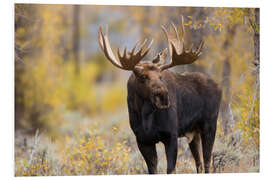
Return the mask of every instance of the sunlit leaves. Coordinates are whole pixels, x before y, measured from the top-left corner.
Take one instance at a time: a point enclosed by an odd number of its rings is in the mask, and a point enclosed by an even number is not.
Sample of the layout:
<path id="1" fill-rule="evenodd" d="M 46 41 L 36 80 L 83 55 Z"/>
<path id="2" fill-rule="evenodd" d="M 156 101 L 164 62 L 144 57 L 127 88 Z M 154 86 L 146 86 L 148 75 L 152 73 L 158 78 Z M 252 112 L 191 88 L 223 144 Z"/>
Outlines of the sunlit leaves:
<path id="1" fill-rule="evenodd" d="M 131 40 L 148 37 L 155 39 L 156 50 L 150 51 L 154 53 L 168 45 L 159 26 L 163 24 L 168 25 L 172 20 L 179 28 L 180 13 L 184 14 L 187 39 L 196 40 L 202 37 L 205 41 L 205 47 L 202 58 L 193 65 L 185 66 L 182 70 L 187 71 L 195 67 L 208 74 L 221 85 L 222 79 L 222 73 L 225 60 L 231 64 L 231 72 L 230 77 L 231 91 L 231 103 L 236 125 L 234 131 L 239 130 L 243 134 L 241 138 L 242 148 L 252 145 L 252 149 L 258 149 L 259 141 L 259 99 L 252 105 L 255 77 L 250 67 L 253 57 L 252 30 L 247 18 L 247 9 L 235 8 L 205 8 L 201 9 L 170 7 L 129 7 L 119 13 L 120 7 L 95 7 L 91 9 L 93 13 L 85 13 L 90 6 L 83 7 L 86 19 L 91 15 L 96 16 L 82 25 L 82 37 L 86 39 L 83 43 L 84 58 L 89 51 L 90 55 L 82 61 L 79 75 L 74 74 L 74 59 L 72 55 L 71 24 L 70 11 L 72 6 L 54 5 L 41 5 L 33 7 L 29 6 L 22 11 L 16 11 L 20 16 L 27 17 L 22 21 L 22 25 L 17 28 L 15 33 L 16 41 L 23 53 L 22 59 L 23 71 L 16 65 L 16 76 L 19 80 L 16 86 L 22 95 L 16 97 L 16 103 L 23 104 L 24 122 L 23 129 L 34 129 L 38 127 L 45 129 L 46 135 L 51 136 L 54 129 L 54 135 L 62 136 L 63 134 L 59 127 L 68 126 L 68 134 L 56 143 L 61 156 L 61 165 L 56 165 L 48 159 L 43 159 L 37 155 L 35 160 L 29 164 L 26 158 L 22 156 L 16 163 L 16 175 L 64 175 L 97 174 L 122 174 L 144 172 L 142 159 L 132 157 L 134 153 L 129 144 L 123 140 L 126 132 L 132 132 L 128 127 L 128 117 L 120 113 L 126 112 L 126 81 L 120 78 L 123 74 L 113 67 L 99 51 L 96 52 L 86 48 L 91 47 L 98 40 L 89 33 L 89 26 L 93 27 L 105 22 L 99 15 L 108 10 L 118 12 L 119 18 L 111 17 L 108 23 L 112 30 L 111 35 L 112 39 L 126 33 Z M 70 117 L 70 113 L 77 113 L 87 117 L 89 121 L 94 121 L 91 125 L 82 125 L 92 136 L 80 135 L 81 127 L 76 129 L 66 120 Z M 120 123 L 116 123 L 100 116 L 107 113 L 125 119 Z M 220 126 L 222 121 L 218 120 L 217 136 L 221 138 L 224 134 Z M 227 31 L 231 29 L 237 25 L 234 38 L 230 37 Z M 182 162 L 178 162 L 184 172 L 192 171 L 189 167 L 185 169 Z M 77 117 L 75 122 L 81 124 L 83 117 Z M 120 47 L 122 42 L 130 43 L 123 38 L 118 42 Z M 179 149 L 179 155 L 186 153 Z M 229 42 L 229 46 L 225 48 L 225 42 Z M 121 129 L 124 125 L 125 134 Z M 163 170 L 166 163 L 162 163 Z M 53 159 L 57 157 L 50 155 Z M 258 25 L 255 30 L 259 30 Z M 113 137 L 115 141 L 111 142 Z"/>
<path id="2" fill-rule="evenodd" d="M 111 88 L 107 91 L 104 94 L 104 95 L 101 100 L 101 105 L 107 113 L 108 112 L 113 112 L 117 110 L 118 107 L 119 109 L 118 105 L 121 106 L 126 104 L 126 90 L 121 87 L 123 85 L 117 84 L 113 84 Z M 119 102 L 122 102 L 122 104 L 119 104 Z"/>
<path id="3" fill-rule="evenodd" d="M 242 102 L 242 107 L 240 108 L 241 112 L 241 120 L 238 124 L 238 127 L 242 130 L 244 139 L 246 144 L 254 144 L 258 149 L 260 140 L 259 137 L 260 132 L 259 131 L 260 127 L 259 108 L 259 98 L 256 92 L 252 92 L 255 90 L 248 87 L 247 86 L 247 91 L 246 89 L 245 94 L 239 95 L 243 103 Z"/>
<path id="4" fill-rule="evenodd" d="M 92 136 L 89 138 L 84 137 L 79 140 L 79 144 L 75 144 L 73 145 L 65 151 L 65 158 L 62 164 L 66 164 L 64 172 L 73 172 L 69 175 L 82 174 L 80 175 L 93 174 L 111 174 L 109 173 L 118 174 L 127 174 L 129 166 L 130 160 L 130 148 L 127 147 L 124 142 L 121 143 L 119 142 L 113 145 L 114 146 L 109 148 L 105 143 L 104 139 L 98 136 Z"/>

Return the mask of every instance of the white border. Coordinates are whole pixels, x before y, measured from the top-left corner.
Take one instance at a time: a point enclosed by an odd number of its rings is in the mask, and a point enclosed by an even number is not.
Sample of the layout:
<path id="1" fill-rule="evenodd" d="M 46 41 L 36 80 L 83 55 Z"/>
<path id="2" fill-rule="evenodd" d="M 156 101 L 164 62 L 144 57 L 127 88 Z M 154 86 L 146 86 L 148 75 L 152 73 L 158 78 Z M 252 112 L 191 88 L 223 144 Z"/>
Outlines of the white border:
<path id="1" fill-rule="evenodd" d="M 135 0 L 137 1 L 131 0 L 90 0 L 92 1 L 86 0 L 48 0 L 44 1 L 36 0 L 16 0 L 16 2 L 20 2 L 29 3 L 27 2 L 35 3 L 56 4 L 89 4 L 96 5 L 94 4 L 107 5 L 139 5 L 164 6 L 198 6 L 219 7 L 258 7 L 259 5 L 258 4 L 262 1 L 254 0 L 165 0 L 167 1 L 161 0 Z"/>
<path id="2" fill-rule="evenodd" d="M 269 101 L 270 100 L 269 95 L 270 90 L 269 85 L 269 80 L 270 74 L 268 69 L 270 68 L 269 63 L 270 59 L 268 54 L 269 50 L 269 25 L 270 9 L 267 9 L 267 0 L 202 0 L 178 0 L 172 1 L 168 0 L 164 1 L 160 0 L 119 0 L 115 1 L 109 0 L 93 0 L 89 1 L 83 0 L 48 0 L 44 1 L 38 0 L 11 0 L 1 2 L 0 10 L 1 14 L 1 26 L 0 30 L 1 40 L 1 60 L 0 58 L 1 68 L 0 73 L 1 91 L 0 96 L 1 104 L 0 108 L 1 116 L 0 116 L 2 125 L 0 127 L 1 138 L 0 159 L 0 174 L 3 179 L 12 178 L 14 177 L 14 159 L 13 155 L 14 133 L 14 66 L 13 56 L 14 42 L 13 36 L 14 24 L 14 3 L 30 3 L 53 4 L 88 4 L 111 5 L 145 5 L 180 6 L 187 6 L 228 7 L 261 7 L 261 91 L 261 126 L 260 131 L 261 143 L 261 162 L 260 173 L 238 174 L 222 174 L 200 175 L 186 175 L 186 174 L 166 176 L 166 177 L 162 175 L 154 176 L 156 178 L 182 178 L 195 179 L 199 178 L 206 179 L 215 179 L 219 178 L 224 179 L 233 178 L 243 178 L 252 179 L 266 177 L 269 175 L 268 165 L 270 148 L 267 136 L 270 128 L 269 124 L 270 120 L 268 113 Z M 66 177 L 31 177 L 36 179 L 60 179 L 64 178 L 70 179 L 109 178 L 113 178 L 117 179 L 126 178 L 127 176 L 72 176 Z M 142 178 L 147 178 L 150 176 L 140 175 L 132 175 L 127 177 L 133 179 Z M 21 177 L 15 179 L 29 179 L 30 177 Z"/>

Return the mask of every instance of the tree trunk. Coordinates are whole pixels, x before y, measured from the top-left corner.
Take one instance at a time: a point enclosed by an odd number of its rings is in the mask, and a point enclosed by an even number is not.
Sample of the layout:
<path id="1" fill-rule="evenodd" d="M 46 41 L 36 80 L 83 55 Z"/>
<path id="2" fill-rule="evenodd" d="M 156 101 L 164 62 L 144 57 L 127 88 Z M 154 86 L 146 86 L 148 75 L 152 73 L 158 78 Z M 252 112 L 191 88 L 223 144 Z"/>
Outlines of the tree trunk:
<path id="1" fill-rule="evenodd" d="M 73 8 L 73 54 L 75 69 L 75 74 L 79 74 L 80 72 L 80 58 L 79 54 L 80 44 L 80 6 L 78 5 L 74 5 Z"/>
<path id="2" fill-rule="evenodd" d="M 222 84 L 223 94 L 223 99 L 222 99 L 220 111 L 222 120 L 222 128 L 225 136 L 226 135 L 230 133 L 231 133 L 233 128 L 234 128 L 234 118 L 231 107 L 230 103 L 231 101 L 231 66 L 230 61 L 231 55 L 230 53 L 226 53 L 227 56 L 226 56 L 224 61 L 223 62 Z M 227 31 L 227 36 L 225 41 L 223 45 L 224 52 L 229 52 L 229 48 L 232 46 L 232 42 L 234 38 L 236 31 L 237 24 L 234 25 L 234 26 L 230 28 L 228 26 Z"/>
<path id="3" fill-rule="evenodd" d="M 253 36 L 254 44 L 254 62 L 253 62 L 256 67 L 258 67 L 260 63 L 260 35 L 259 31 L 260 27 L 260 12 L 259 8 L 256 8 L 255 11 L 255 19 L 253 23 L 251 19 L 251 14 L 249 10 L 249 14 L 250 22 L 254 32 L 254 38 Z M 259 74 L 259 71 L 258 72 Z"/>

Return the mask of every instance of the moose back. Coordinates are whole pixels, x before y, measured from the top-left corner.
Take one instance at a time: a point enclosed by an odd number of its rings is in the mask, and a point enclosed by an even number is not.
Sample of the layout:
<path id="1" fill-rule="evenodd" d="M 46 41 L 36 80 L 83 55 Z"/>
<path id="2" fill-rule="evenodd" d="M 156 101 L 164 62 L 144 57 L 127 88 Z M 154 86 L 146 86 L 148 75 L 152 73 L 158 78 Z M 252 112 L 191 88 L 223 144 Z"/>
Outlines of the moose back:
<path id="1" fill-rule="evenodd" d="M 167 39 L 169 48 L 170 60 L 170 64 L 163 64 L 168 53 L 167 48 L 157 54 L 154 58 L 149 61 L 140 62 L 150 50 L 153 40 L 146 46 L 147 42 L 146 39 L 135 53 L 138 42 L 130 52 L 126 52 L 126 47 L 122 55 L 119 50 L 117 51 L 118 61 L 111 48 L 108 36 L 108 28 L 105 36 L 101 26 L 99 30 L 99 43 L 102 50 L 107 58 L 112 64 L 121 69 L 133 72 L 130 77 L 127 84 L 128 94 L 127 99 L 130 125 L 136 137 L 138 147 L 147 165 L 149 174 L 157 173 L 157 160 L 156 143 L 161 142 L 165 145 L 165 149 L 167 160 L 167 173 L 171 173 L 175 171 L 178 148 L 178 137 L 186 137 L 196 165 L 197 173 L 209 172 L 210 161 L 215 138 L 217 120 L 221 98 L 221 91 L 217 84 L 211 78 L 204 74 L 196 72 L 180 74 L 167 70 L 170 68 L 179 65 L 190 64 L 197 60 L 201 53 L 204 44 L 202 40 L 197 49 L 190 48 L 186 49 L 184 39 L 185 33 L 183 16 L 182 19 L 182 36 L 180 40 L 176 26 L 171 22 L 172 28 L 175 34 L 174 37 L 163 25 L 162 27 Z"/>

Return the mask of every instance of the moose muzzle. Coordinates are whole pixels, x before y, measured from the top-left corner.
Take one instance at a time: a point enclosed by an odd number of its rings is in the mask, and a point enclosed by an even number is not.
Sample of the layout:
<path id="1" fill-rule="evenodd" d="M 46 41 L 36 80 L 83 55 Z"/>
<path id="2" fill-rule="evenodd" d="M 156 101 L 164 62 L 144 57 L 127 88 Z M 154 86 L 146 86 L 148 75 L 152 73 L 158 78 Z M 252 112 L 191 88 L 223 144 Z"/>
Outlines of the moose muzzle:
<path id="1" fill-rule="evenodd" d="M 154 93 L 151 97 L 151 99 L 152 103 L 157 107 L 155 108 L 162 109 L 169 108 L 170 104 L 168 93 L 167 91 L 162 91 L 164 92 L 160 92 Z"/>

